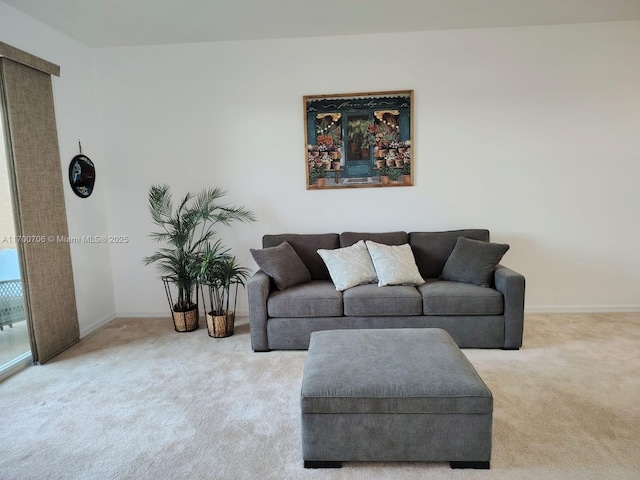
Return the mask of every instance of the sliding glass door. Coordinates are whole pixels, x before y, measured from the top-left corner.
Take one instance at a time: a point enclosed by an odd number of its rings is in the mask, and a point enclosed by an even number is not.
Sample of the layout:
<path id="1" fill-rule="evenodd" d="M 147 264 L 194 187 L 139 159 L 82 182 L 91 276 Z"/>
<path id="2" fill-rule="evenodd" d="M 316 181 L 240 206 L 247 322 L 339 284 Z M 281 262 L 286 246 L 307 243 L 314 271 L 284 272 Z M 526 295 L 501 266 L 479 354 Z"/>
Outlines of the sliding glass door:
<path id="1" fill-rule="evenodd" d="M 17 246 L 22 239 L 16 236 L 15 229 L 11 179 L 8 159 L 9 151 L 7 147 L 2 98 L 0 94 L 0 378 L 15 368 L 25 363 L 29 363 L 31 359 L 30 343 L 23 296 L 23 285 Z"/>

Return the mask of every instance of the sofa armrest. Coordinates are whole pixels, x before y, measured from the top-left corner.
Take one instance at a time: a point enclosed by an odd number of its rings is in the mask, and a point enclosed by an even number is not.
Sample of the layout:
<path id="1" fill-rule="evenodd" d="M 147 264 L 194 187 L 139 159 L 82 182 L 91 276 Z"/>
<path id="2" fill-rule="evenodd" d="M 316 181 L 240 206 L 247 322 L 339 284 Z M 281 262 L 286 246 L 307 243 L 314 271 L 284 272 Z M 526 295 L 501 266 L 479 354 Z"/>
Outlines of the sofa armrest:
<path id="1" fill-rule="evenodd" d="M 503 349 L 519 349 L 522 345 L 523 332 L 524 312 L 525 278 L 524 276 L 512 270 L 501 265 L 497 265 L 495 271 L 495 288 L 503 294 L 504 300 L 505 334 L 505 341 Z"/>
<path id="2" fill-rule="evenodd" d="M 247 284 L 248 301 L 251 341 L 253 351 L 269 351 L 267 332 L 267 299 L 271 290 L 271 278 L 259 269 L 249 280 Z"/>

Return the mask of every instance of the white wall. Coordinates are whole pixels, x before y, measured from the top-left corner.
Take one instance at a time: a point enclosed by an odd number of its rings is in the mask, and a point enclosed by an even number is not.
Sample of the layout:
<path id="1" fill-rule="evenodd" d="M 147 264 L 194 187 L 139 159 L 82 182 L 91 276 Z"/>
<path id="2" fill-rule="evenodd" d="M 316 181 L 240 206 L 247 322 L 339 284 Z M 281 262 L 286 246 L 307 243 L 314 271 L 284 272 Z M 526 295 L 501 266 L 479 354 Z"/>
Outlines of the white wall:
<path id="1" fill-rule="evenodd" d="M 106 204 L 113 187 L 107 187 L 103 173 L 104 164 L 108 161 L 103 153 L 102 134 L 97 125 L 96 100 L 93 51 L 68 37 L 0 2 L 0 40 L 13 46 L 61 66 L 61 77 L 53 77 L 54 96 L 69 233 L 73 237 L 104 235 L 108 233 Z M 76 290 L 76 299 L 81 336 L 84 336 L 115 317 L 115 306 L 113 290 L 110 251 L 108 244 L 70 244 Z M 78 152 L 78 140 L 82 140 L 83 152 L 96 163 L 96 187 L 91 197 L 82 200 L 74 194 L 68 185 L 68 167 L 71 160 Z"/>
<path id="2" fill-rule="evenodd" d="M 147 188 L 153 183 L 169 182 L 177 195 L 206 186 L 223 186 L 229 190 L 228 200 L 256 210 L 258 223 L 220 230 L 221 235 L 245 265 L 256 268 L 249 252 L 265 233 L 334 231 L 437 230 L 473 227 L 490 228 L 493 240 L 512 244 L 503 262 L 526 275 L 528 310 L 640 310 L 640 258 L 634 245 L 640 233 L 639 155 L 637 147 L 640 127 L 640 21 L 543 27 L 461 30 L 399 34 L 92 50 L 0 2 L 0 40 L 61 65 L 61 77 L 53 79 L 70 235 L 127 235 L 129 244 L 71 244 L 80 327 L 83 336 L 118 315 L 167 315 L 163 289 L 152 267 L 143 267 L 141 259 L 156 247 L 147 236 L 152 227 L 146 207 Z M 305 191 L 302 95 L 387 90 L 414 89 L 416 177 L 414 188 Z M 77 152 L 78 138 L 98 169 L 95 193 L 85 201 L 73 195 L 66 181 L 67 164 Z M 239 311 L 246 312 L 244 296 Z"/>
<path id="3" fill-rule="evenodd" d="M 228 200 L 256 210 L 259 222 L 221 230 L 221 235 L 245 265 L 256 268 L 248 249 L 259 246 L 264 233 L 407 230 L 428 231 L 473 227 L 490 228 L 493 240 L 512 245 L 503 262 L 527 277 L 527 308 L 531 310 L 611 310 L 640 309 L 640 259 L 636 245 L 640 232 L 639 156 L 640 120 L 640 22 L 625 22 L 558 26 L 444 31 L 403 34 L 181 45 L 97 50 L 98 92 L 103 117 L 104 151 L 102 181 L 109 185 L 107 210 L 111 235 L 129 235 L 130 244 L 110 246 L 118 315 L 166 315 L 167 305 L 155 269 L 143 266 L 141 259 L 157 247 L 147 236 L 152 227 L 146 207 L 147 188 L 154 183 L 170 183 L 177 195 L 206 186 L 222 186 L 229 190 Z M 414 187 L 305 191 L 302 95 L 390 90 L 414 89 L 416 179 Z M 239 311 L 247 312 L 244 296 Z"/>

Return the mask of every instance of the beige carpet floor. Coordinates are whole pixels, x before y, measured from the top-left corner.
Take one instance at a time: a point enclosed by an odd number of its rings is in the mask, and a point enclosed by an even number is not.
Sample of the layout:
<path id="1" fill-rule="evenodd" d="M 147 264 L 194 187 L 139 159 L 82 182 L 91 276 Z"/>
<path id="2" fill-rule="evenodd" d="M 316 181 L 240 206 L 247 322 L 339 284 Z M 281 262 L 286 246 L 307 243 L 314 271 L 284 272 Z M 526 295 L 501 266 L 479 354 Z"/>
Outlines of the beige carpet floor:
<path id="1" fill-rule="evenodd" d="M 117 319 L 44 366 L 30 367 L 0 383 L 0 480 L 87 479 L 404 479 L 630 479 L 640 479 L 640 314 L 541 315 L 526 316 L 525 345 L 520 351 L 464 350 L 495 396 L 492 470 L 451 470 L 446 463 L 346 463 L 340 470 L 304 470 L 300 454 L 299 391 L 306 352 L 252 353 L 246 320 L 241 318 L 234 336 L 224 339 L 209 338 L 204 327 L 192 333 L 175 333 L 170 319 Z"/>

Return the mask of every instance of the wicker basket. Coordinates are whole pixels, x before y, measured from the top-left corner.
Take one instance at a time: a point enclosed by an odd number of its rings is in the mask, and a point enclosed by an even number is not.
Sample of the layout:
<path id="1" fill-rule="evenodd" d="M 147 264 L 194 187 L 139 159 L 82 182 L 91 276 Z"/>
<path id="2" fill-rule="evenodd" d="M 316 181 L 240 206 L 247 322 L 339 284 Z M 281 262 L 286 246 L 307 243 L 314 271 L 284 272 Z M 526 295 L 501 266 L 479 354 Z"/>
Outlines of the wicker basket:
<path id="1" fill-rule="evenodd" d="M 172 285 L 175 286 L 175 282 L 171 277 L 165 276 L 162 279 L 168 304 L 171 310 L 175 331 L 180 332 L 188 332 L 196 330 L 199 326 L 198 285 L 193 286 L 196 294 L 195 303 L 192 302 L 193 308 L 185 311 L 176 311 L 177 304 L 174 300 L 172 294 Z"/>
<path id="2" fill-rule="evenodd" d="M 207 326 L 209 337 L 220 338 L 227 337 L 233 334 L 234 330 L 234 312 L 225 310 L 223 315 L 212 315 L 211 313 L 207 313 Z"/>
<path id="3" fill-rule="evenodd" d="M 233 310 L 228 310 L 230 311 L 226 311 L 227 319 L 227 323 L 226 327 L 227 336 L 229 336 L 233 335 L 234 331 L 234 325 L 235 315 Z"/>
<path id="4" fill-rule="evenodd" d="M 175 330 L 178 332 L 187 332 L 195 330 L 199 327 L 199 312 L 197 306 L 190 310 L 185 312 L 181 312 L 173 311 L 172 313 L 174 324 Z"/>

